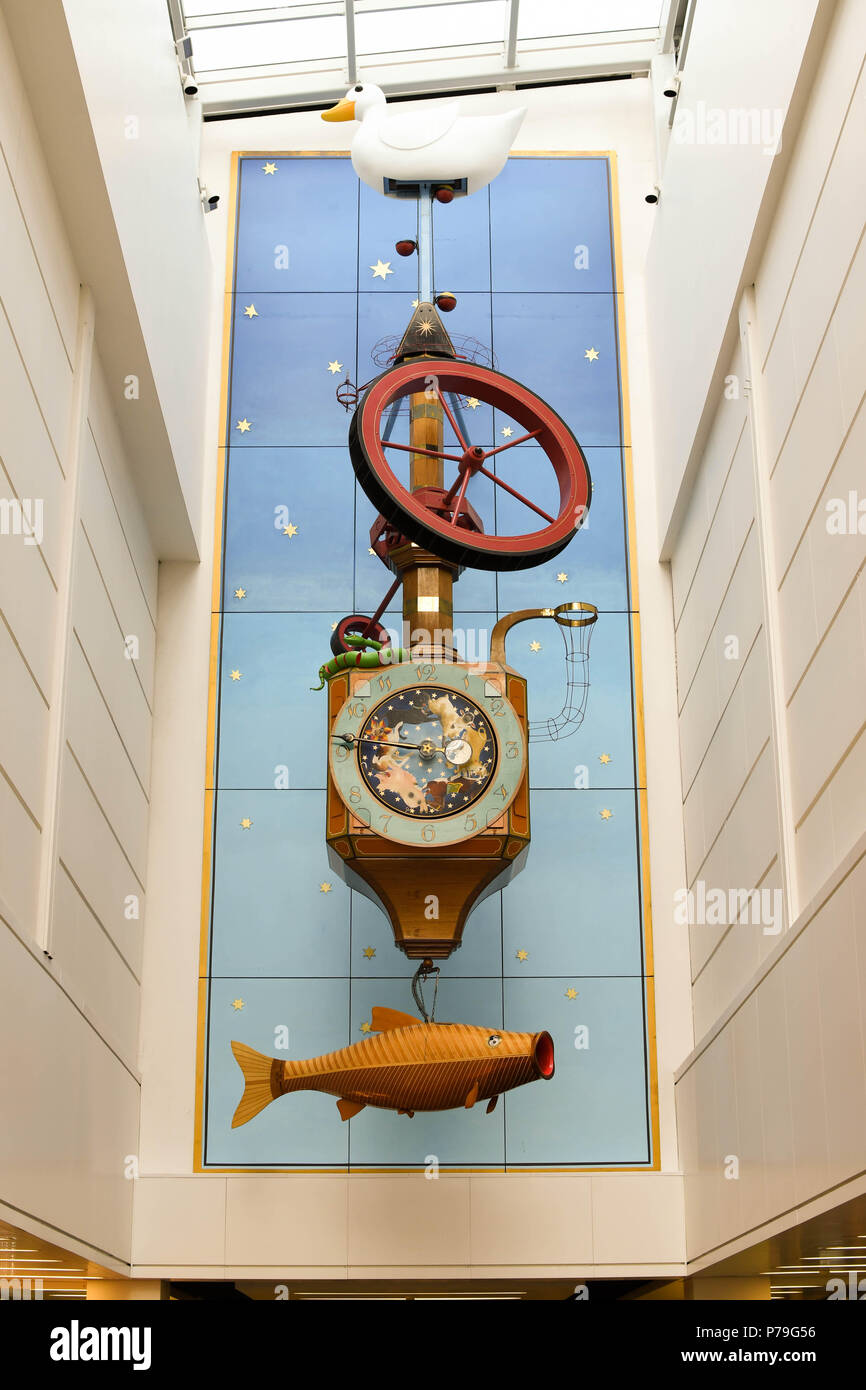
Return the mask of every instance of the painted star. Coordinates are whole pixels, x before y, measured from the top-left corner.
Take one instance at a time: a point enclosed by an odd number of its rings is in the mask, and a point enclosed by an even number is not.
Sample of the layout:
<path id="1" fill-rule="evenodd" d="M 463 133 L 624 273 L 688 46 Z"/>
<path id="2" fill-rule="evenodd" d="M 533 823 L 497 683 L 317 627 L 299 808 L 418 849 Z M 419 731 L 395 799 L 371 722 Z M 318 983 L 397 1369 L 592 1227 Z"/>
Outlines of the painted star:
<path id="1" fill-rule="evenodd" d="M 584 356 L 588 361 L 592 362 L 598 359 L 599 355 L 598 351 L 594 348 L 588 348 L 585 352 Z"/>
<path id="2" fill-rule="evenodd" d="M 332 631 L 336 630 L 337 626 L 338 626 L 337 622 L 333 622 L 331 625 L 331 629 Z"/>
<path id="3" fill-rule="evenodd" d="M 466 401 L 466 406 L 474 410 L 477 409 L 480 404 L 479 399 L 474 397 L 469 397 Z"/>
<path id="4" fill-rule="evenodd" d="M 376 948 L 368 947 L 364 949 L 363 954 L 366 959 L 370 960 L 375 957 L 376 953 Z"/>
<path id="5" fill-rule="evenodd" d="M 239 998 L 232 1001 L 232 1006 L 234 1010 L 238 1011 L 244 1008 L 245 1001 Z"/>
<path id="6" fill-rule="evenodd" d="M 538 641 L 534 641 L 529 644 L 531 651 L 536 652 L 541 651 L 541 645 Z"/>
<path id="7" fill-rule="evenodd" d="M 516 958 L 519 962 L 524 963 L 528 960 L 529 954 L 525 949 L 521 949 L 516 952 Z"/>
<path id="8" fill-rule="evenodd" d="M 283 528 L 283 534 L 291 538 L 295 536 L 298 532 L 299 528 L 290 522 L 286 527 Z"/>
<path id="9" fill-rule="evenodd" d="M 247 596 L 247 592 L 243 587 L 237 588 L 234 592 L 234 596 L 238 599 L 243 599 Z"/>
<path id="10" fill-rule="evenodd" d="M 410 302 L 413 309 L 418 309 L 420 301 L 417 298 Z"/>
<path id="11" fill-rule="evenodd" d="M 422 336 L 427 336 L 434 331 L 434 325 L 431 320 L 420 320 L 418 325 Z"/>
<path id="12" fill-rule="evenodd" d="M 510 426 L 502 427 L 501 433 L 503 437 L 508 438 L 512 436 L 513 432 L 512 428 Z"/>
<path id="13" fill-rule="evenodd" d="M 611 754 L 603 753 L 598 757 L 598 761 L 603 764 L 608 764 L 612 761 Z"/>
<path id="14" fill-rule="evenodd" d="M 244 830 L 251 828 L 252 824 L 251 819 L 247 818 L 243 818 L 240 823 L 241 828 L 246 829 Z"/>
<path id="15" fill-rule="evenodd" d="M 248 432 L 251 428 L 251 423 L 245 418 L 238 421 L 236 427 L 237 430 L 242 433 Z"/>
<path id="16" fill-rule="evenodd" d="M 375 555 L 376 553 L 373 547 L 368 547 L 368 553 L 371 555 Z"/>
<path id="17" fill-rule="evenodd" d="M 599 814 L 603 820 L 608 820 L 613 817 L 613 812 L 607 808 L 603 808 Z"/>
<path id="18" fill-rule="evenodd" d="M 567 573 L 563 572 L 559 572 L 556 577 L 557 581 L 561 584 L 567 582 L 568 578 Z"/>
<path id="19" fill-rule="evenodd" d="M 274 175 L 277 170 L 276 163 L 268 162 L 262 167 L 264 173 L 267 175 Z"/>
<path id="20" fill-rule="evenodd" d="M 322 882 L 319 886 L 321 892 L 326 894 L 332 890 L 332 885 L 327 882 Z"/>
<path id="21" fill-rule="evenodd" d="M 565 993 L 565 997 L 570 1000 L 576 999 L 579 993 L 573 988 L 568 988 Z"/>
<path id="22" fill-rule="evenodd" d="M 327 370 L 332 374 L 340 373 L 343 369 L 343 364 L 336 359 L 329 361 Z"/>
<path id="23" fill-rule="evenodd" d="M 369 266 L 373 273 L 373 278 L 381 278 L 386 281 L 387 276 L 394 273 L 390 266 L 390 262 L 383 262 L 380 258 L 376 264 Z"/>
<path id="24" fill-rule="evenodd" d="M 244 313 L 250 319 L 259 315 L 253 303 L 248 306 L 245 306 Z"/>
<path id="25" fill-rule="evenodd" d="M 370 1021 L 364 1021 L 360 1026 L 360 1031 L 363 1033 L 370 1033 L 372 1030 L 372 1026 Z"/>
<path id="26" fill-rule="evenodd" d="M 230 677 L 233 681 L 237 681 L 241 679 L 242 675 L 239 669 L 235 669 L 230 672 Z"/>

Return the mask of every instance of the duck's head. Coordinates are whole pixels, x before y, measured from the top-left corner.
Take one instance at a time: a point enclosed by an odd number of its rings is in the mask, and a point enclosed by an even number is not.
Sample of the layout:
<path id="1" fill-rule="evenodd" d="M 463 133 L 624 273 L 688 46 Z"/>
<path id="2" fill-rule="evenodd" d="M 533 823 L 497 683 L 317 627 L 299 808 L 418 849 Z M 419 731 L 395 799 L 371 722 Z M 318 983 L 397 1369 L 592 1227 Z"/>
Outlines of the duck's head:
<path id="1" fill-rule="evenodd" d="M 364 83 L 356 85 L 348 90 L 345 97 L 329 110 L 322 112 L 322 119 L 331 122 L 354 120 L 363 121 L 366 115 L 375 108 L 386 105 L 386 98 L 381 89 L 373 84 Z"/>

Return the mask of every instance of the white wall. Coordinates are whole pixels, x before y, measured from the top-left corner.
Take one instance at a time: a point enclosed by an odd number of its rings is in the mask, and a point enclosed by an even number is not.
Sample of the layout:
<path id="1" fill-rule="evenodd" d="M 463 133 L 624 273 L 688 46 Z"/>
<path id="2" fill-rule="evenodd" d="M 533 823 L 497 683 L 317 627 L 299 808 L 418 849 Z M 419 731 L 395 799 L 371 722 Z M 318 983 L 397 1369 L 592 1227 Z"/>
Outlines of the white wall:
<path id="1" fill-rule="evenodd" d="M 676 1273 L 682 1251 L 682 1212 L 673 1105 L 673 1072 L 692 1042 L 685 937 L 662 912 L 654 929 L 662 1174 L 452 1177 L 428 1184 L 422 1178 L 193 1175 L 196 1019 L 201 897 L 202 828 L 212 571 L 210 561 L 200 566 L 161 566 L 151 827 L 148 866 L 150 889 L 142 1022 L 142 1180 L 137 1189 L 134 1258 L 138 1274 L 185 1273 L 190 1277 L 268 1277 L 282 1272 L 405 1277 L 566 1272 Z M 652 214 L 642 197 L 653 175 L 653 137 L 649 82 L 636 80 L 520 93 L 529 110 L 519 138 L 521 150 L 616 150 L 619 168 L 642 635 L 650 675 L 643 690 L 647 743 L 652 891 L 658 902 L 668 902 L 683 876 L 677 788 L 669 775 L 676 758 L 676 716 L 669 578 L 659 564 L 642 275 Z M 207 124 L 203 136 L 202 180 L 223 198 L 220 211 L 206 220 L 212 240 L 214 323 L 222 322 L 231 151 L 345 149 L 345 131 L 309 114 Z M 213 333 L 206 492 L 214 496 L 218 450 L 221 339 Z M 399 1219 L 375 1220 L 383 1202 L 400 1212 L 409 1195 L 424 1219 L 408 1239 L 401 1235 Z M 501 105 L 501 97 L 463 98 L 470 113 Z"/>
<path id="2" fill-rule="evenodd" d="M 781 938 L 758 926 L 692 926 L 691 945 L 696 1045 L 676 1085 L 684 1146 L 690 1258 L 699 1258 L 767 1222 L 862 1174 L 866 1149 L 864 1070 L 866 948 L 862 858 L 866 844 L 866 506 L 861 530 L 837 535 L 828 525 L 833 501 L 863 500 L 866 259 L 866 162 L 864 158 L 866 11 L 854 0 L 841 0 L 829 31 L 754 281 L 754 302 L 742 312 L 751 322 L 725 370 L 740 388 L 738 400 L 710 390 L 713 422 L 671 552 L 679 684 L 681 768 L 689 884 L 700 876 L 709 887 L 780 889 L 789 933 Z M 735 1183 L 723 1175 L 727 1155 L 739 1155 L 745 1178 Z M 723 644 L 732 633 L 740 640 L 740 660 L 726 660 Z"/>

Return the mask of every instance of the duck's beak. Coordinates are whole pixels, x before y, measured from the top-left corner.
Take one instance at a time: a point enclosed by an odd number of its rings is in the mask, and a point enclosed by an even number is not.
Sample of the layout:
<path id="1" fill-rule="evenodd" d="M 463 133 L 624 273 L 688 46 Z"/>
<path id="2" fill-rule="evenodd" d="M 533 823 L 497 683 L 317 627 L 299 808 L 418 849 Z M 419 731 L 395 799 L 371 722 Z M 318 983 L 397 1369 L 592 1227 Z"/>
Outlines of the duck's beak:
<path id="1" fill-rule="evenodd" d="M 355 103 L 343 97 L 334 107 L 321 113 L 322 120 L 332 122 L 339 122 L 353 120 L 355 119 Z"/>

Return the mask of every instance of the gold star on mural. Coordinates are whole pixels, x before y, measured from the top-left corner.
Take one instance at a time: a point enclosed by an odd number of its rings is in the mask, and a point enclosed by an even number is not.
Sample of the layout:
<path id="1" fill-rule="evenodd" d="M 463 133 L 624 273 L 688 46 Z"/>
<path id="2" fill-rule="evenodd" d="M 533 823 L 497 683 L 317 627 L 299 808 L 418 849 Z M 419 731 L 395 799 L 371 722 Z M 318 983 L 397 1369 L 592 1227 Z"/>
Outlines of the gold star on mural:
<path id="1" fill-rule="evenodd" d="M 411 300 L 411 306 L 416 310 L 419 306 L 420 301 L 417 299 Z"/>
<path id="2" fill-rule="evenodd" d="M 574 999 L 578 996 L 578 992 L 573 988 L 568 988 L 565 993 L 565 997 L 570 1000 Z"/>
<path id="3" fill-rule="evenodd" d="M 264 173 L 267 175 L 274 175 L 277 170 L 276 163 L 268 162 L 262 167 Z"/>
<path id="4" fill-rule="evenodd" d="M 232 1001 L 232 1006 L 234 1010 L 239 1011 L 244 1007 L 245 1001 L 239 998 Z"/>
<path id="5" fill-rule="evenodd" d="M 230 672 L 230 677 L 233 681 L 237 681 L 241 679 L 242 675 L 239 669 L 235 669 Z"/>
<path id="6" fill-rule="evenodd" d="M 251 423 L 245 418 L 238 421 L 236 427 L 239 432 L 244 433 L 249 431 L 251 427 Z"/>
<path id="7" fill-rule="evenodd" d="M 479 399 L 474 397 L 469 397 L 466 401 L 466 406 L 474 410 L 477 409 L 480 404 Z"/>
<path id="8" fill-rule="evenodd" d="M 247 596 L 247 592 L 243 587 L 237 588 L 234 592 L 234 596 L 238 599 L 243 599 Z"/>
<path id="9" fill-rule="evenodd" d="M 394 273 L 390 266 L 390 262 L 383 262 L 380 258 L 375 265 L 371 265 L 370 268 L 373 273 L 373 278 L 381 278 L 386 281 L 387 276 Z"/>
<path id="10" fill-rule="evenodd" d="M 592 362 L 598 359 L 599 355 L 598 351 L 594 348 L 588 348 L 585 352 L 585 357 L 588 361 Z"/>
<path id="11" fill-rule="evenodd" d="M 376 953 L 376 948 L 368 947 L 364 949 L 363 954 L 366 959 L 370 960 L 375 957 Z"/>
<path id="12" fill-rule="evenodd" d="M 512 428 L 510 426 L 506 426 L 502 428 L 501 433 L 503 437 L 508 438 L 512 436 L 513 432 Z"/>
<path id="13" fill-rule="evenodd" d="M 335 359 L 329 362 L 327 370 L 332 374 L 335 374 L 342 371 L 343 367 L 342 363 Z"/>
<path id="14" fill-rule="evenodd" d="M 244 314 L 250 319 L 253 317 L 258 316 L 258 313 L 253 303 L 248 306 L 245 306 L 244 310 Z"/>
<path id="15" fill-rule="evenodd" d="M 598 757 L 598 761 L 603 764 L 608 764 L 612 761 L 611 754 L 603 753 Z"/>
<path id="16" fill-rule="evenodd" d="M 338 625 L 336 621 L 331 624 L 331 629 L 332 631 L 336 630 Z"/>
<path id="17" fill-rule="evenodd" d="M 521 949 L 516 952 L 516 958 L 519 962 L 523 963 L 527 961 L 529 957 L 529 953 L 525 949 Z"/>
<path id="18" fill-rule="evenodd" d="M 246 830 L 251 828 L 252 823 L 251 819 L 247 818 L 243 818 L 240 823 L 241 828 Z"/>
<path id="19" fill-rule="evenodd" d="M 537 652 L 541 650 L 541 645 L 538 641 L 534 641 L 529 644 L 529 649 L 533 652 Z"/>
<path id="20" fill-rule="evenodd" d="M 290 522 L 288 525 L 283 528 L 283 535 L 293 538 L 298 532 L 299 528 Z"/>
<path id="21" fill-rule="evenodd" d="M 561 584 L 567 582 L 568 578 L 567 573 L 563 572 L 559 572 L 556 577 L 557 581 Z"/>
<path id="22" fill-rule="evenodd" d="M 364 1021 L 360 1026 L 360 1031 L 363 1033 L 370 1033 L 372 1030 L 372 1026 L 370 1021 Z"/>
<path id="23" fill-rule="evenodd" d="M 434 329 L 434 325 L 431 320 L 422 320 L 419 321 L 419 329 L 422 335 L 423 336 L 427 336 L 432 333 Z"/>
<path id="24" fill-rule="evenodd" d="M 332 884 L 328 882 L 322 882 L 319 886 L 321 892 L 326 894 L 332 890 Z"/>
<path id="25" fill-rule="evenodd" d="M 373 547 L 368 547 L 368 553 L 371 555 L 375 555 L 376 553 Z"/>
<path id="26" fill-rule="evenodd" d="M 599 814 L 603 820 L 608 820 L 613 817 L 613 812 L 607 808 L 603 808 Z"/>

